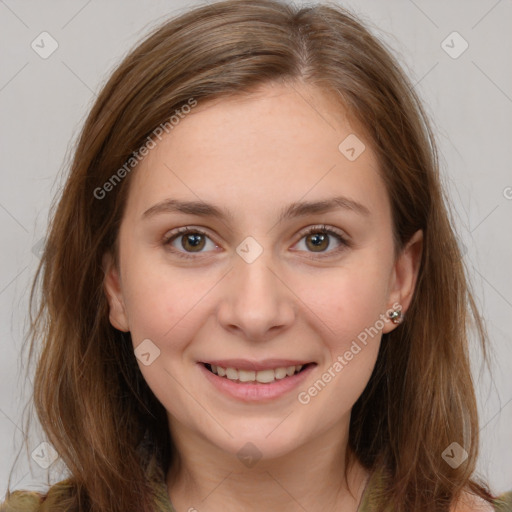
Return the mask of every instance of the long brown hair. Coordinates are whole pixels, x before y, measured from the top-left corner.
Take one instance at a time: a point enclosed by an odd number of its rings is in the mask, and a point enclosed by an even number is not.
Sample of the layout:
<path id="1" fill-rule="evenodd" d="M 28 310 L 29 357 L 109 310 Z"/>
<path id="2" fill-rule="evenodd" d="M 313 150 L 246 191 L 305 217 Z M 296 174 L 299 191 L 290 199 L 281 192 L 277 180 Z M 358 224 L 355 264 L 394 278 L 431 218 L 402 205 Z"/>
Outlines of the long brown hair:
<path id="1" fill-rule="evenodd" d="M 383 337 L 376 366 L 365 390 L 352 409 L 348 446 L 367 469 L 385 468 L 385 485 L 380 494 L 377 509 L 405 512 L 447 510 L 464 488 L 490 501 L 492 497 L 484 484 L 472 479 L 478 452 L 478 417 L 468 355 L 468 328 L 471 319 L 486 356 L 485 332 L 468 287 L 466 275 L 441 186 L 434 139 L 418 97 L 391 54 L 351 14 L 338 7 L 322 5 L 298 8 L 274 0 L 230 0 L 196 8 L 163 24 L 126 57 L 103 88 L 88 117 L 76 147 L 69 175 L 52 218 L 47 243 L 33 290 L 40 303 L 33 319 L 29 358 L 37 357 L 33 399 L 42 428 L 71 473 L 74 490 L 68 504 L 72 510 L 102 512 L 151 511 L 151 493 L 136 449 L 146 433 L 165 468 L 174 456 L 165 410 L 150 391 L 137 365 L 129 336 L 111 327 L 103 285 L 102 254 L 114 250 L 132 172 L 127 171 L 103 194 L 98 192 L 134 155 L 156 128 L 192 99 L 198 102 L 248 92 L 270 81 L 303 82 L 326 90 L 360 122 L 378 157 L 392 207 L 396 249 L 400 250 L 418 229 L 424 231 L 424 248 L 416 291 L 404 325 Z M 441 453 L 455 441 L 469 453 L 466 461 L 455 469 L 444 461 Z"/>

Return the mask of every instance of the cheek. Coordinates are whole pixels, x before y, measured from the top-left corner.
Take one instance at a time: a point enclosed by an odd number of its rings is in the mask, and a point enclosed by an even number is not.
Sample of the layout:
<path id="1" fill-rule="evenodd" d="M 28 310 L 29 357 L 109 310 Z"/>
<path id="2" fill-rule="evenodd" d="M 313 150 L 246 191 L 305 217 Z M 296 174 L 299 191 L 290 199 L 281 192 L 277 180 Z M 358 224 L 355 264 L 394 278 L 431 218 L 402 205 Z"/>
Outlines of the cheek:
<path id="1" fill-rule="evenodd" d="M 190 365 L 184 365 L 183 361 L 188 358 L 188 350 L 204 318 L 204 313 L 201 302 L 206 292 L 215 284 L 211 276 L 205 279 L 189 279 L 184 272 L 146 261 L 146 266 L 142 258 L 138 262 L 135 258 L 125 266 L 126 274 L 126 304 L 133 346 L 137 355 L 137 348 L 145 343 L 151 354 L 150 364 L 146 365 L 142 358 L 138 358 L 138 364 L 144 379 L 159 401 L 177 418 L 185 422 L 191 416 L 199 414 L 194 401 L 190 399 L 189 393 L 195 394 L 194 382 L 190 380 Z M 187 390 L 183 391 L 185 381 Z"/>
<path id="2" fill-rule="evenodd" d="M 315 279 L 315 286 L 309 294 L 303 293 L 308 299 L 303 312 L 310 311 L 308 315 L 310 327 L 320 339 L 323 354 L 320 372 L 301 389 L 298 398 L 300 404 L 315 417 L 322 413 L 324 420 L 324 428 L 339 420 L 340 415 L 348 413 L 364 390 L 374 369 L 380 346 L 382 328 L 385 324 L 381 316 L 386 310 L 386 287 L 383 283 L 384 267 L 367 265 L 364 269 L 346 267 L 338 271 L 327 274 L 322 279 Z"/>
<path id="3" fill-rule="evenodd" d="M 188 336 L 192 324 L 198 329 L 206 314 L 204 309 L 208 305 L 211 309 L 213 296 L 222 299 L 218 294 L 223 285 L 219 281 L 224 271 L 171 267 L 157 258 L 153 259 L 132 249 L 130 258 L 122 265 L 125 271 L 123 277 L 125 301 L 134 345 L 147 338 L 157 340 L 174 339 L 173 350 L 181 349 L 179 340 Z M 310 317 L 308 322 L 317 323 L 318 330 L 322 323 L 326 333 L 335 333 L 337 340 L 345 340 L 374 325 L 380 314 L 387 309 L 387 291 L 389 268 L 376 251 L 365 250 L 352 253 L 339 267 L 319 268 L 305 272 L 283 267 L 283 278 L 293 292 L 286 300 L 295 301 L 305 318 L 296 318 L 299 322 Z"/>
<path id="4" fill-rule="evenodd" d="M 174 268 L 159 255 L 138 251 L 135 246 L 132 250 L 123 267 L 124 271 L 123 278 L 125 303 L 133 340 L 135 345 L 143 339 L 148 338 L 162 341 L 171 337 L 179 339 L 176 333 L 184 329 L 195 309 L 210 289 L 214 287 L 217 277 L 214 272 L 204 273 L 195 273 L 189 269 Z"/>
<path id="5" fill-rule="evenodd" d="M 389 268 L 374 258 L 355 257 L 352 261 L 347 261 L 346 265 L 307 277 L 302 277 L 296 281 L 295 286 L 301 290 L 298 294 L 304 302 L 318 317 L 318 321 L 323 322 L 330 331 L 341 339 L 345 339 L 350 335 L 354 336 L 366 328 L 372 326 L 388 308 L 388 288 Z"/>

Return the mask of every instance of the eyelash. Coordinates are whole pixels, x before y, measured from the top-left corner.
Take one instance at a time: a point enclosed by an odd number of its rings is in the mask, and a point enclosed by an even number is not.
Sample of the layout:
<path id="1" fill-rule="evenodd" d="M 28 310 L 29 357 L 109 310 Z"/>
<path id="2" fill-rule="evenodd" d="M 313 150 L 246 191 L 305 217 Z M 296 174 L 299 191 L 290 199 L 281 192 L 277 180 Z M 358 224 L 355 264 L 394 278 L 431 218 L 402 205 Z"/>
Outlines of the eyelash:
<path id="1" fill-rule="evenodd" d="M 307 228 L 303 231 L 301 231 L 299 241 L 311 234 L 316 234 L 320 233 L 334 236 L 341 244 L 337 247 L 330 251 L 317 253 L 311 252 L 317 255 L 309 258 L 315 259 L 329 257 L 340 252 L 350 246 L 352 245 L 341 232 L 334 228 L 324 225 L 315 225 Z M 201 234 L 211 239 L 207 233 L 201 229 L 192 227 L 181 227 L 164 237 L 163 244 L 166 246 L 170 246 L 173 241 L 181 236 L 192 233 L 195 234 Z M 187 259 L 195 259 L 202 253 L 187 253 L 173 248 L 171 251 L 179 257 Z"/>

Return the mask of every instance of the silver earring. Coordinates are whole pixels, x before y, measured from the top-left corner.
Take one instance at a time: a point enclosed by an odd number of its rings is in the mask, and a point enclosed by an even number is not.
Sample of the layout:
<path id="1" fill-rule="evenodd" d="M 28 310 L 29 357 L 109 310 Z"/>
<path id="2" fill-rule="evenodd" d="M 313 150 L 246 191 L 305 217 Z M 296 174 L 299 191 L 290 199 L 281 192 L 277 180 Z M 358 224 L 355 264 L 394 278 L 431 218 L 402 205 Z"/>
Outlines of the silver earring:
<path id="1" fill-rule="evenodd" d="M 394 324 L 398 324 L 402 323 L 403 319 L 402 311 L 398 310 L 394 310 L 389 313 L 389 317 Z"/>

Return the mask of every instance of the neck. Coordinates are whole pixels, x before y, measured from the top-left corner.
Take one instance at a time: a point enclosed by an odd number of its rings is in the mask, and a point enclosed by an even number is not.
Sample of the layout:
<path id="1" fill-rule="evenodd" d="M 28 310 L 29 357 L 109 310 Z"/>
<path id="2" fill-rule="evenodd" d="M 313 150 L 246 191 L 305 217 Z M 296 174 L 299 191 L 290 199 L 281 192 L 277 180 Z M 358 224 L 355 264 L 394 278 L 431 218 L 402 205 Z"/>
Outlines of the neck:
<path id="1" fill-rule="evenodd" d="M 340 510 L 347 512 L 356 512 L 369 476 L 367 472 L 352 454 L 349 458 L 348 467 L 345 466 L 345 455 L 347 447 L 348 433 L 340 439 L 340 431 L 338 425 L 312 441 L 298 447 L 292 452 L 280 457 L 261 459 L 249 468 L 241 463 L 237 456 L 218 449 L 206 440 L 179 428 L 173 428 L 173 439 L 178 455 L 167 472 L 167 487 L 176 512 L 202 510 L 217 512 L 243 509 L 248 512 L 265 510 L 269 511 L 290 512 L 302 509 L 311 512 L 334 512 Z"/>

